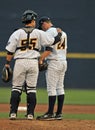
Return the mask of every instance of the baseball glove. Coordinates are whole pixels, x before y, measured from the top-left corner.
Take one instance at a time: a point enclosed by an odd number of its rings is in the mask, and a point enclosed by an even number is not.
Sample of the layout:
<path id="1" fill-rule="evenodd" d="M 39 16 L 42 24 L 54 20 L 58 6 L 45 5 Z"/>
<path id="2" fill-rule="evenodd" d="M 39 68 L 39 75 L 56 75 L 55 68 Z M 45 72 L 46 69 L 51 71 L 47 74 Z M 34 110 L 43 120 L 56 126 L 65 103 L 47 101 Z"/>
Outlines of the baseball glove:
<path id="1" fill-rule="evenodd" d="M 39 64 L 39 71 L 43 71 L 47 70 L 48 65 L 47 62 L 43 62 L 42 64 Z"/>
<path id="2" fill-rule="evenodd" d="M 11 67 L 8 67 L 4 66 L 2 72 L 2 80 L 5 82 L 9 82 L 12 78 L 12 71 Z"/>

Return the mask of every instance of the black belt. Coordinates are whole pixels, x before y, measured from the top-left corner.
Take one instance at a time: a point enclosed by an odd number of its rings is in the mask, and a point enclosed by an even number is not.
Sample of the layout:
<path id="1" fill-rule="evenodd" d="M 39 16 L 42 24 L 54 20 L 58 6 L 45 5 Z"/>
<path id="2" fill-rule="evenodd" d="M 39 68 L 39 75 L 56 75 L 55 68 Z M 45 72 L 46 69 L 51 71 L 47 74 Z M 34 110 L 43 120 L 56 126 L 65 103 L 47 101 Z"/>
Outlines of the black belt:
<path id="1" fill-rule="evenodd" d="M 20 46 L 22 47 L 17 47 L 16 50 L 21 49 L 26 49 L 30 47 L 31 46 Z M 32 49 L 39 52 L 39 49 L 35 48 Z"/>

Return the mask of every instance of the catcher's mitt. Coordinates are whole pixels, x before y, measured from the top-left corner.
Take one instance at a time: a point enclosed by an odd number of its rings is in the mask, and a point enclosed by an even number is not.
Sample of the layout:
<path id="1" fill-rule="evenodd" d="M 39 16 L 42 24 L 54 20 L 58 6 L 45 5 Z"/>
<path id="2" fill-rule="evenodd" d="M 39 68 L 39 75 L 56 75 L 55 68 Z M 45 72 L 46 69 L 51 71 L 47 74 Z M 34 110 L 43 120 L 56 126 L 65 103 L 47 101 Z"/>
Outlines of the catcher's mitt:
<path id="1" fill-rule="evenodd" d="M 47 70 L 48 65 L 47 62 L 43 62 L 43 64 L 39 64 L 39 71 L 43 71 Z"/>
<path id="2" fill-rule="evenodd" d="M 12 78 L 12 69 L 9 67 L 4 66 L 3 70 L 2 71 L 2 80 L 5 82 L 9 82 Z"/>

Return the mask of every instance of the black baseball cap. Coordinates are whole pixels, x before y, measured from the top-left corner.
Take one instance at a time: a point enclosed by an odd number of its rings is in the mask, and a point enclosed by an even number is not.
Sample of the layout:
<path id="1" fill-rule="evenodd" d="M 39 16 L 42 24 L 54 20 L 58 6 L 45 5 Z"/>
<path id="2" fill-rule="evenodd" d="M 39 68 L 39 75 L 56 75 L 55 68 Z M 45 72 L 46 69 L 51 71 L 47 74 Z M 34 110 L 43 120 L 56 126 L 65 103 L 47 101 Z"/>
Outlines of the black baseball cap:
<path id="1" fill-rule="evenodd" d="M 44 16 L 40 18 L 39 23 L 39 27 L 37 28 L 41 29 L 41 27 L 44 21 L 45 22 L 51 22 L 51 19 L 49 17 L 45 16 Z"/>

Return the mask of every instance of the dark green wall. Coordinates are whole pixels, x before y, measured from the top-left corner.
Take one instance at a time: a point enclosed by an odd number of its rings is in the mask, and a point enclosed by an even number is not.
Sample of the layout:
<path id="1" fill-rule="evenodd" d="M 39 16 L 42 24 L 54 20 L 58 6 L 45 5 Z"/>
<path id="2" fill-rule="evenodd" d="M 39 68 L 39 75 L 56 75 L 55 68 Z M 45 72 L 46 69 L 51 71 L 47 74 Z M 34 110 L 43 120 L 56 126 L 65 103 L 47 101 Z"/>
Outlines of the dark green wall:
<path id="1" fill-rule="evenodd" d="M 68 53 L 72 52 L 73 54 L 74 52 L 81 53 L 94 53 L 95 51 L 95 4 L 95 0 L 58 0 L 60 1 L 51 0 L 45 1 L 47 0 L 27 0 L 29 1 L 23 0 L 18 1 L 16 0 L 4 0 L 0 2 L 0 51 L 4 51 L 5 50 L 5 46 L 10 35 L 14 30 L 14 29 L 18 28 L 22 26 L 21 22 L 21 18 L 22 14 L 26 9 L 30 9 L 33 10 L 38 13 L 38 19 L 42 16 L 49 16 L 52 20 L 55 26 L 60 27 L 67 33 L 68 39 Z M 95 60 L 93 59 L 68 59 L 68 70 L 66 74 L 65 85 L 66 88 L 94 88 L 95 84 L 95 80 L 94 79 L 95 75 L 94 68 L 95 64 Z M 39 77 L 38 84 L 38 86 L 45 86 L 44 80 L 41 80 L 43 76 L 42 72 Z M 0 72 L 2 69 L 2 64 L 4 64 L 4 58 L 0 58 Z M 3 83 L 2 84 L 1 78 L 0 81 L 1 85 L 7 85 Z"/>

